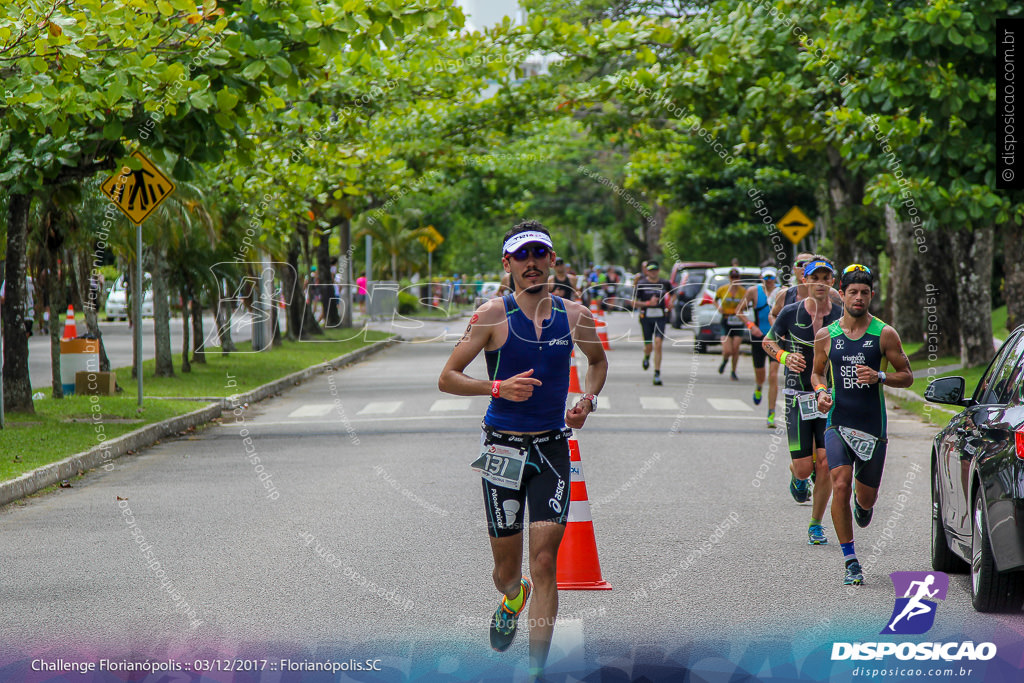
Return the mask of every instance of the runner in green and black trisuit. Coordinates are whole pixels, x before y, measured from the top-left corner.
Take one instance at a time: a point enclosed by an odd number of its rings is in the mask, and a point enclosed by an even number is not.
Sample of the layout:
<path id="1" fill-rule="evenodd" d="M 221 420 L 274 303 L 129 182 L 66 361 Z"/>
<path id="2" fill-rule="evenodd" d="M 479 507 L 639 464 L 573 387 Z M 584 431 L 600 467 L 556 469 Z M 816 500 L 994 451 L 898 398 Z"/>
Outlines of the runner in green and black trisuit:
<path id="1" fill-rule="evenodd" d="M 844 585 L 859 585 L 863 583 L 862 569 L 855 555 L 850 503 L 852 479 L 856 479 L 853 518 L 861 528 L 869 524 L 882 475 L 886 452 L 886 420 L 884 396 L 881 385 L 906 388 L 913 384 L 913 373 L 896 330 L 870 314 L 868 308 L 873 296 L 873 277 L 867 267 L 855 263 L 844 270 L 839 283 L 845 306 L 843 317 L 816 334 L 812 380 L 819 410 L 829 412 L 825 442 L 833 489 L 832 518 L 844 553 L 845 569 Z M 825 386 L 826 368 L 831 390 Z M 886 361 L 894 371 L 884 372 Z"/>
<path id="2" fill-rule="evenodd" d="M 828 542 L 821 524 L 831 491 L 824 439 L 826 421 L 824 415 L 818 412 L 812 388 L 809 358 L 813 352 L 815 335 L 842 316 L 841 308 L 832 303 L 829 295 L 834 279 L 834 268 L 826 258 L 816 256 L 807 262 L 801 275 L 807 289 L 807 298 L 783 307 L 764 340 L 764 350 L 786 367 L 784 396 L 791 462 L 790 493 L 797 502 L 805 502 L 809 496 L 809 477 L 816 472 L 816 485 L 813 491 L 812 512 L 808 530 L 808 544 L 822 545 Z"/>

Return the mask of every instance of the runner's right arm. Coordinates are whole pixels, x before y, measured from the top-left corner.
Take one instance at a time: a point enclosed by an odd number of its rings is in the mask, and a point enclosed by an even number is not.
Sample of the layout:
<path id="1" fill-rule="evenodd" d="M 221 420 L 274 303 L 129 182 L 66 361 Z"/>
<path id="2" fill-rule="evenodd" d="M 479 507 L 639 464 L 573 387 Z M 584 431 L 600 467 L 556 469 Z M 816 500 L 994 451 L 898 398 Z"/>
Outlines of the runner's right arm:
<path id="1" fill-rule="evenodd" d="M 769 320 L 773 326 L 777 318 L 785 304 L 785 294 L 789 287 L 780 287 L 777 294 L 770 312 L 769 315 Z"/>
<path id="2" fill-rule="evenodd" d="M 488 344 L 499 325 L 503 323 L 505 318 L 504 304 L 502 299 L 493 299 L 479 307 L 472 317 L 464 334 L 456 344 L 439 378 L 438 387 L 443 392 L 464 396 L 491 395 L 494 382 L 486 379 L 475 379 L 465 374 L 464 370 Z M 501 381 L 499 385 L 499 397 L 514 401 L 524 401 L 530 398 L 534 386 L 539 386 L 541 381 L 532 377 L 532 369 Z"/>
<path id="3" fill-rule="evenodd" d="M 814 349 L 814 355 L 811 379 L 812 387 L 826 386 L 825 372 L 827 367 L 830 342 L 830 334 L 827 326 L 823 326 L 815 336 Z M 827 414 L 830 410 L 833 402 L 830 391 L 816 392 L 819 412 Z"/>

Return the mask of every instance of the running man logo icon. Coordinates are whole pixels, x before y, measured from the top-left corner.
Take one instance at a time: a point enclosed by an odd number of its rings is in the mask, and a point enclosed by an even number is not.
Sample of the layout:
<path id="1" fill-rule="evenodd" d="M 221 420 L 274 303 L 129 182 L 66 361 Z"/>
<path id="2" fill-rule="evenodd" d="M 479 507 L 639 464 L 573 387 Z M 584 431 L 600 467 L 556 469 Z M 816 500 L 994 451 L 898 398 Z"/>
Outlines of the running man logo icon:
<path id="1" fill-rule="evenodd" d="M 948 591 L 949 578 L 947 574 L 940 572 L 918 572 L 898 571 L 890 574 L 894 587 L 896 597 L 894 609 L 887 625 L 880 633 L 910 635 L 925 633 L 933 626 L 937 604 L 933 599 L 944 600 Z"/>

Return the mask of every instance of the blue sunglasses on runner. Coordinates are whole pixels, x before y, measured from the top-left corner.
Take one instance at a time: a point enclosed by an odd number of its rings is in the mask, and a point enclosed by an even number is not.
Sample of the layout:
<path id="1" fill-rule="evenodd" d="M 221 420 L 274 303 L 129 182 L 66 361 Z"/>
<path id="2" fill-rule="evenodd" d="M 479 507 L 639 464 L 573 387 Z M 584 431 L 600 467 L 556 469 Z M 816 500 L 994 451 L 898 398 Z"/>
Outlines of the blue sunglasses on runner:
<path id="1" fill-rule="evenodd" d="M 542 244 L 533 243 L 535 244 L 529 244 L 519 248 L 505 255 L 517 261 L 525 261 L 529 256 L 531 252 L 535 258 L 540 259 L 546 258 L 550 252 L 550 247 Z"/>
<path id="2" fill-rule="evenodd" d="M 820 260 L 815 261 L 810 261 L 806 263 L 803 271 L 803 275 L 805 278 L 811 275 L 815 271 L 821 269 L 826 269 L 835 276 L 835 270 L 831 264 L 826 261 Z"/>

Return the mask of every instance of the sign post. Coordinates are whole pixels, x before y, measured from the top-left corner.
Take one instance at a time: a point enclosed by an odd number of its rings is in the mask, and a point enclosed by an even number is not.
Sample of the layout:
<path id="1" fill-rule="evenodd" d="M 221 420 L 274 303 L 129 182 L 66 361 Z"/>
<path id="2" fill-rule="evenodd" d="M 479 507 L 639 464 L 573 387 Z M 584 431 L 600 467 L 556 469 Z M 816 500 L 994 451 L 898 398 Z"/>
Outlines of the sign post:
<path id="1" fill-rule="evenodd" d="M 142 266 L 142 240 L 141 223 L 176 189 L 176 185 L 143 154 L 137 150 L 130 155 L 139 162 L 140 168 L 136 171 L 124 165 L 120 172 L 109 177 L 101 186 L 101 191 L 136 225 L 135 274 L 133 291 L 134 303 L 134 340 L 138 389 L 138 409 L 141 413 L 143 402 L 143 387 L 141 314 L 143 293 Z"/>

